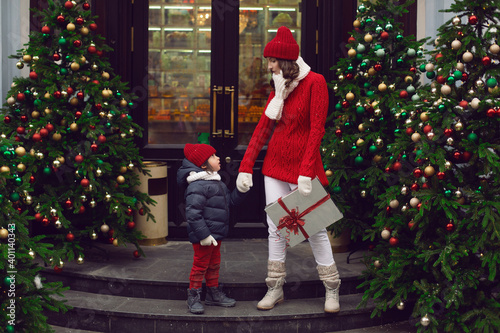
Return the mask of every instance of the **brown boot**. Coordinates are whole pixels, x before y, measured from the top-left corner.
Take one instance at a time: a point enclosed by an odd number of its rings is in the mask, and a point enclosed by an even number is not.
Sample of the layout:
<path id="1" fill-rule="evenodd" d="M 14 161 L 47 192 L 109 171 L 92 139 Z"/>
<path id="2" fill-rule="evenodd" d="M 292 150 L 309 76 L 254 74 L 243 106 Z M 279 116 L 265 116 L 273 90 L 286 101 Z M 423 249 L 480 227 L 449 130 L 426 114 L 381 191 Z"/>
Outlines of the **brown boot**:
<path id="1" fill-rule="evenodd" d="M 322 280 L 326 290 L 324 311 L 328 313 L 335 313 L 340 311 L 339 296 L 339 290 L 341 282 L 337 268 L 335 263 L 330 266 L 322 266 L 318 265 L 317 268 L 319 275 L 320 280 Z"/>
<path id="2" fill-rule="evenodd" d="M 257 308 L 260 310 L 268 310 L 272 309 L 275 305 L 283 302 L 284 300 L 283 286 L 285 282 L 286 270 L 285 263 L 277 261 L 268 261 L 268 276 L 265 281 L 268 287 L 268 291 L 262 300 L 258 303 Z"/>

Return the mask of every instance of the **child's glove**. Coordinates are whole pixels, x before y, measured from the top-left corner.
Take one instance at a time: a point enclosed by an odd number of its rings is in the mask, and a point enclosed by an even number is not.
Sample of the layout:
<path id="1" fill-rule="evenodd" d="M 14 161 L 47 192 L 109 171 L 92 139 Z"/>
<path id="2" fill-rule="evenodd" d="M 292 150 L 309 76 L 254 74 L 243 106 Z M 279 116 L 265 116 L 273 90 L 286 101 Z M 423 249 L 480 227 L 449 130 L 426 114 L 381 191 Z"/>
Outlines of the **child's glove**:
<path id="1" fill-rule="evenodd" d="M 287 80 L 283 76 L 281 70 L 280 73 L 272 75 L 274 83 L 275 89 L 275 95 L 273 99 L 269 103 L 265 111 L 266 116 L 270 118 L 270 119 L 279 120 L 281 117 L 284 104 L 284 100 L 288 97 L 288 93 L 285 85 Z"/>
<path id="2" fill-rule="evenodd" d="M 304 196 L 308 196 L 311 193 L 312 189 L 312 181 L 310 177 L 303 176 L 299 176 L 298 179 L 297 184 L 298 182 L 298 190 L 300 194 Z"/>
<path id="3" fill-rule="evenodd" d="M 200 241 L 200 245 L 205 246 L 209 246 L 213 244 L 215 246 L 219 245 L 212 235 L 211 235 Z"/>
<path id="4" fill-rule="evenodd" d="M 253 186 L 252 175 L 253 174 L 241 172 L 238 175 L 236 182 L 236 186 L 239 192 L 245 193 L 250 190 L 250 188 Z"/>

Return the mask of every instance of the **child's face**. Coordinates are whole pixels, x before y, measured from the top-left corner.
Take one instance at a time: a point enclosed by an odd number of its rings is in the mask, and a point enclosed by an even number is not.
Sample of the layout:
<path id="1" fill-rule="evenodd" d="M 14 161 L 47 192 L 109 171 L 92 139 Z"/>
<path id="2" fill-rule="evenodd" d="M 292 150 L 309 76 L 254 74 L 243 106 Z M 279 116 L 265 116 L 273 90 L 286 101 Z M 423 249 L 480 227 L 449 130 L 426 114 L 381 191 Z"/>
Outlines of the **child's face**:
<path id="1" fill-rule="evenodd" d="M 217 172 L 218 171 L 221 169 L 220 160 L 220 158 L 214 154 L 208 159 L 208 163 L 211 169 L 211 171 Z"/>

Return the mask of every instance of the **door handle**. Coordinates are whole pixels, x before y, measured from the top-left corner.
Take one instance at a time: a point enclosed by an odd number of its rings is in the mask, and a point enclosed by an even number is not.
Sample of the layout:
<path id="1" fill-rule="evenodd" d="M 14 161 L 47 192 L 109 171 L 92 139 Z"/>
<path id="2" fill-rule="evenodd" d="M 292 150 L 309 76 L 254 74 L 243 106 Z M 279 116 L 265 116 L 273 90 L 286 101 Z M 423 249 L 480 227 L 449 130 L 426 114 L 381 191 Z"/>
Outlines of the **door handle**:
<path id="1" fill-rule="evenodd" d="M 234 121 L 234 93 L 235 91 L 234 86 L 228 87 L 226 85 L 225 89 L 225 93 L 226 95 L 229 94 L 231 95 L 231 121 L 230 130 L 225 130 L 224 135 L 224 137 L 234 138 L 234 126 L 235 128 Z"/>
<path id="2" fill-rule="evenodd" d="M 216 122 L 217 116 L 216 118 L 217 107 L 216 103 L 217 99 L 217 94 L 222 94 L 222 86 L 218 86 L 214 85 L 212 89 L 213 95 L 213 103 L 212 122 L 213 126 L 212 127 L 212 135 L 217 137 L 221 137 L 222 135 L 222 130 L 217 130 L 216 127 Z"/>

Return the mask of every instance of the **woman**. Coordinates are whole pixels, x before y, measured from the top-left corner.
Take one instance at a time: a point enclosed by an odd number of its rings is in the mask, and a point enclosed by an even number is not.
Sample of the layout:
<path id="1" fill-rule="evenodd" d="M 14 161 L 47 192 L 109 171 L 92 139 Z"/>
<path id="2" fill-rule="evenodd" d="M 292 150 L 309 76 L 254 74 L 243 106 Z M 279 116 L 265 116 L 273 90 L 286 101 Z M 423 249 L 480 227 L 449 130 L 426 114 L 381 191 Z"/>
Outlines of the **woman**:
<path id="1" fill-rule="evenodd" d="M 271 84 L 275 90 L 270 93 L 265 110 L 253 134 L 247 150 L 241 163 L 237 180 L 237 186 L 242 192 L 252 186 L 252 169 L 259 152 L 272 134 L 262 169 L 265 183 L 266 205 L 273 202 L 297 188 L 300 194 L 306 196 L 311 193 L 311 182 L 316 176 L 324 186 L 328 184 L 319 150 L 321 141 L 325 132 L 324 128 L 328 106 L 328 92 L 326 82 L 323 76 L 312 71 L 299 55 L 299 47 L 288 28 L 280 27 L 275 38 L 265 46 L 264 55 L 268 61 L 268 68 L 272 74 Z M 257 308 L 261 310 L 268 310 L 284 300 L 283 287 L 286 270 L 285 266 L 286 252 L 286 239 L 277 232 L 277 227 L 267 216 L 269 249 L 267 285 L 268 291 L 263 299 L 258 303 Z M 340 308 L 338 291 L 341 283 L 332 252 L 326 229 L 308 238 L 316 261 L 319 275 L 326 289 L 325 312 L 338 312 Z"/>

